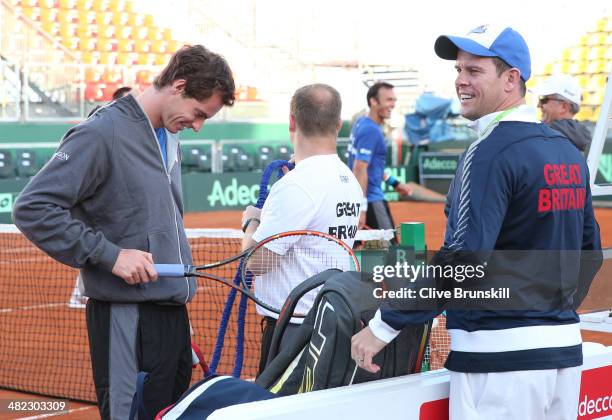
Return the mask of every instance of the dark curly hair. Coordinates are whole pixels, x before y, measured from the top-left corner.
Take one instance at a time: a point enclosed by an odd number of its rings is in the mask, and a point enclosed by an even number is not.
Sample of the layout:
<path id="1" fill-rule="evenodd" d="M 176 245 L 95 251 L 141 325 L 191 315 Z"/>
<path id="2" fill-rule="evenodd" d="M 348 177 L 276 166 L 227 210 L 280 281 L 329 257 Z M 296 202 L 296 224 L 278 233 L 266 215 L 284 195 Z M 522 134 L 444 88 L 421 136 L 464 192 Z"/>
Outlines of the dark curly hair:
<path id="1" fill-rule="evenodd" d="M 221 56 L 210 51 L 200 44 L 191 46 L 184 46 L 175 53 L 161 73 L 154 79 L 153 84 L 157 90 L 170 85 L 175 81 L 181 79 L 186 80 L 184 96 L 202 101 L 211 97 L 215 91 L 221 93 L 224 105 L 232 106 L 235 100 L 235 85 L 231 70 L 226 60 Z"/>

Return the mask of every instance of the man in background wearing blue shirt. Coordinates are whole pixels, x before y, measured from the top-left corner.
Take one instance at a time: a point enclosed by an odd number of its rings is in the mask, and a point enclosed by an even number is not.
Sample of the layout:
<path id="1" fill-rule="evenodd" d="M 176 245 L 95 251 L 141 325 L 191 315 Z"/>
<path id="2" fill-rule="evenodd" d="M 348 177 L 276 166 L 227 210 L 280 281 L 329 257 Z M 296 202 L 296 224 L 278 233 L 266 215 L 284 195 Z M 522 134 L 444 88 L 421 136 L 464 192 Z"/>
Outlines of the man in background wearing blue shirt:
<path id="1" fill-rule="evenodd" d="M 349 157 L 348 166 L 352 169 L 364 192 L 364 201 L 361 208 L 360 223 L 360 228 L 365 225 L 374 229 L 394 229 L 395 225 L 392 217 L 381 186 L 383 180 L 401 195 L 410 195 L 412 191 L 408 184 L 402 184 L 392 176 L 386 177 L 384 172 L 386 164 L 387 144 L 382 128 L 383 121 L 389 118 L 397 100 L 391 84 L 384 82 L 377 82 L 368 89 L 367 98 L 369 113 L 356 121 L 352 129 L 349 142 Z"/>

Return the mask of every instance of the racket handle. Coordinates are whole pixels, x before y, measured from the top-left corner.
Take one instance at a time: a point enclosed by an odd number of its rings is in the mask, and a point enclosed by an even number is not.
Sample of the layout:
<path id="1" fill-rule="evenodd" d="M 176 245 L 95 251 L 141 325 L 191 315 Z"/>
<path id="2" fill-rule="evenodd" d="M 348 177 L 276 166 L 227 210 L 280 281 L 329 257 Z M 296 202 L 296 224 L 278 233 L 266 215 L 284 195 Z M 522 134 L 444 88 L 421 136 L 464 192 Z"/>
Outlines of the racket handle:
<path id="1" fill-rule="evenodd" d="M 155 268 L 159 276 L 164 277 L 184 277 L 186 272 L 188 271 L 188 266 L 181 264 L 154 264 Z"/>

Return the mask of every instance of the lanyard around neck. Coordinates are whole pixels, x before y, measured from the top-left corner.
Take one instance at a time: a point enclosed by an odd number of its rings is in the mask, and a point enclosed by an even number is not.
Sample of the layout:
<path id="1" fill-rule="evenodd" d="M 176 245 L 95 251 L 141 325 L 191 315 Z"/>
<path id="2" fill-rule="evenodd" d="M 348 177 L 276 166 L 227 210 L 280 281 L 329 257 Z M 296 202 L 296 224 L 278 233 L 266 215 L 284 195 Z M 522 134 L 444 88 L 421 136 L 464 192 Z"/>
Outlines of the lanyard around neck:
<path id="1" fill-rule="evenodd" d="M 485 129 L 479 132 L 480 137 L 486 137 L 495 126 L 505 117 L 509 114 L 517 109 L 517 107 L 515 107 L 507 109 L 496 116 L 485 128 Z"/>

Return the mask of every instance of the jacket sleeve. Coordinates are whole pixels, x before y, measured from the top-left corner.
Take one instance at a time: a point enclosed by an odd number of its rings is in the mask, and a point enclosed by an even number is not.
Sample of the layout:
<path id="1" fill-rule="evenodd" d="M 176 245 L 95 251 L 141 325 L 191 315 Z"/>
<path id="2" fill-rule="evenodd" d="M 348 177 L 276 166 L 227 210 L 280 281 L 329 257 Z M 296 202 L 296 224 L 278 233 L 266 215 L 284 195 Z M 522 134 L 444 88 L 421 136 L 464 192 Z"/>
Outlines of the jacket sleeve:
<path id="1" fill-rule="evenodd" d="M 101 266 L 110 271 L 115 264 L 120 248 L 106 239 L 102 233 L 96 231 L 71 215 L 71 209 L 95 195 L 97 188 L 104 182 L 109 166 L 111 145 L 91 124 L 85 123 L 72 128 L 66 133 L 53 157 L 29 182 L 16 201 L 13 212 L 13 221 L 29 240 L 53 258 L 65 264 L 78 268 L 87 263 Z"/>

